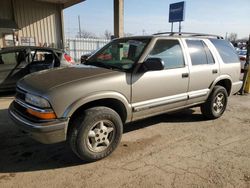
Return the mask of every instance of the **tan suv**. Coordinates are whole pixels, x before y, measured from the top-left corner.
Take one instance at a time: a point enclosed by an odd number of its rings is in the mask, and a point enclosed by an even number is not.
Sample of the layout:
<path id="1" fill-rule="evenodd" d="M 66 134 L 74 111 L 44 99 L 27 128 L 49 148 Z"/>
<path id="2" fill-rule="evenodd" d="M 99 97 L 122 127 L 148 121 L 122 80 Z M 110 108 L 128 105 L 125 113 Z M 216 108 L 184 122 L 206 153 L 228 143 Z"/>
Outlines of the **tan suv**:
<path id="1" fill-rule="evenodd" d="M 234 49 L 230 43 L 218 36 L 188 33 L 162 33 L 149 36 L 132 37 L 115 39 L 94 54 L 85 61 L 85 66 L 79 66 L 39 72 L 28 76 L 18 82 L 16 98 L 9 108 L 9 113 L 11 117 L 19 126 L 23 130 L 29 133 L 35 139 L 43 143 L 55 143 L 67 140 L 75 153 L 82 159 L 88 161 L 94 161 L 108 156 L 119 144 L 123 130 L 123 124 L 159 114 L 200 105 L 202 114 L 208 119 L 214 119 L 220 117 L 226 109 L 228 96 L 237 92 L 243 84 L 240 80 L 240 61 Z"/>

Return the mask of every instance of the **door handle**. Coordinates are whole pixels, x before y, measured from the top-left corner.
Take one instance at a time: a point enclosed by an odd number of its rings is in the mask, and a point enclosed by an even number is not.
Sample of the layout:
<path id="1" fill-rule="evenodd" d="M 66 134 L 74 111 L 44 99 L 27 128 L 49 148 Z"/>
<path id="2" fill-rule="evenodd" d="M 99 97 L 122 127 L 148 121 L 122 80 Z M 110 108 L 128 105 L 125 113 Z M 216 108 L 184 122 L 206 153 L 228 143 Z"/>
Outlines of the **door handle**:
<path id="1" fill-rule="evenodd" d="M 213 74 L 217 74 L 218 72 L 218 70 L 217 69 L 213 69 L 212 72 Z"/>
<path id="2" fill-rule="evenodd" d="M 182 78 L 187 78 L 189 75 L 189 73 L 182 73 Z"/>

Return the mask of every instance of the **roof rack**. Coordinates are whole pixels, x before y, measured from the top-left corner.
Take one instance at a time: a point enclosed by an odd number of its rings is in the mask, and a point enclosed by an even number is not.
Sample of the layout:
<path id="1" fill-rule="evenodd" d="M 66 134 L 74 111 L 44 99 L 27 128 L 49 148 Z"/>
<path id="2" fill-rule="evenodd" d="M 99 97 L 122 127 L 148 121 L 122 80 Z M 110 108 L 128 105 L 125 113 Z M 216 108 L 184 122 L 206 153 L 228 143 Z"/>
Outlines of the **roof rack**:
<path id="1" fill-rule="evenodd" d="M 167 35 L 172 36 L 178 35 L 181 36 L 188 36 L 197 37 L 201 36 L 210 37 L 214 37 L 218 39 L 223 39 L 223 37 L 218 35 L 208 34 L 197 33 L 187 32 L 159 32 L 161 33 L 156 33 L 152 35 L 165 35 L 169 34 Z"/>

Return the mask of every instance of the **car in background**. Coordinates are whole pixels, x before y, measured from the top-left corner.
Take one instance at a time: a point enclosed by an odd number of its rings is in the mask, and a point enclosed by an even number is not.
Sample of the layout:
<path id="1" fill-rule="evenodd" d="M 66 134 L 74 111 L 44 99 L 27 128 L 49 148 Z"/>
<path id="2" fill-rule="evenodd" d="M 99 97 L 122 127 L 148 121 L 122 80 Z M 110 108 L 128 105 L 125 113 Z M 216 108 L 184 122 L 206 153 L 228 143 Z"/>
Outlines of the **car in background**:
<path id="1" fill-rule="evenodd" d="M 239 56 L 241 64 L 241 72 L 245 71 L 244 70 L 244 68 L 246 61 L 247 50 L 243 50 L 239 49 L 241 50 L 237 50 L 237 52 Z"/>
<path id="2" fill-rule="evenodd" d="M 22 78 L 28 74 L 39 71 L 53 68 L 58 67 L 62 67 L 71 66 L 75 64 L 72 58 L 66 53 L 62 50 L 58 49 L 44 47 L 24 46 L 14 47 L 4 48 L 0 50 L 0 92 L 13 91 L 15 90 L 15 86 L 17 81 Z"/>

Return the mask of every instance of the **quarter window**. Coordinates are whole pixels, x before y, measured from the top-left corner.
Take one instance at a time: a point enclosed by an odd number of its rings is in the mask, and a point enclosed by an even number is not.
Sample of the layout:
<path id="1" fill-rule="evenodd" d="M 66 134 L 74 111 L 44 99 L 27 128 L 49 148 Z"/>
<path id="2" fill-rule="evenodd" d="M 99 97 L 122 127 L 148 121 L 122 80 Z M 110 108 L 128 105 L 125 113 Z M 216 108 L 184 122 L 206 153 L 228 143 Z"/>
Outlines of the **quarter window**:
<path id="1" fill-rule="evenodd" d="M 210 51 L 207 46 L 203 41 L 199 40 L 186 40 L 188 48 L 189 48 L 190 58 L 191 56 L 192 65 L 196 65 L 211 64 L 215 64 L 214 59 Z"/>
<path id="2" fill-rule="evenodd" d="M 214 45 L 218 51 L 221 57 L 225 64 L 226 63 L 237 63 L 239 62 L 239 58 L 235 50 L 231 44 L 227 41 L 219 39 L 210 39 L 210 40 Z"/>
<path id="3" fill-rule="evenodd" d="M 160 58 L 164 61 L 164 65 L 165 69 L 170 69 L 184 67 L 184 59 L 182 49 L 178 40 L 158 40 L 155 45 L 148 57 L 156 58 Z"/>

